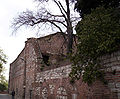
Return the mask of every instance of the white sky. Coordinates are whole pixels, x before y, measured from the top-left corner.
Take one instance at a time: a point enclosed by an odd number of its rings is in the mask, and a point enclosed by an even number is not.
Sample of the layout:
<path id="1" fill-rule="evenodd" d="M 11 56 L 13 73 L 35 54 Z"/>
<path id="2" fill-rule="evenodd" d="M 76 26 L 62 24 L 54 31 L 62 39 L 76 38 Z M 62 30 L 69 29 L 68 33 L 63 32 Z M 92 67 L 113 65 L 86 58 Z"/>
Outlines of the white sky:
<path id="1" fill-rule="evenodd" d="M 12 22 L 13 18 L 17 16 L 18 13 L 26 10 L 27 9 L 34 9 L 35 5 L 36 6 L 34 2 L 32 1 L 34 0 L 2 0 L 0 4 L 0 44 L 1 50 L 2 48 L 4 52 L 8 57 L 8 62 L 5 66 L 7 70 L 5 74 L 7 76 L 7 80 L 9 76 L 9 64 L 12 63 L 21 51 L 23 48 L 25 44 L 24 42 L 28 39 L 27 38 L 31 37 L 35 37 L 36 36 L 34 32 L 30 30 L 26 29 L 19 30 L 16 35 L 11 35 L 12 33 L 12 28 L 10 27 Z"/>
<path id="2" fill-rule="evenodd" d="M 33 37 L 37 37 L 36 35 L 36 31 L 34 31 L 31 29 L 27 29 L 25 28 L 20 30 L 15 34 L 17 35 L 12 35 L 12 28 L 10 27 L 13 20 L 13 18 L 17 17 L 17 15 L 21 12 L 28 10 L 26 9 L 33 10 L 38 6 L 38 3 L 34 2 L 34 0 L 2 0 L 0 4 L 0 14 L 1 12 L 0 17 L 0 48 L 3 49 L 4 53 L 8 56 L 8 61 L 6 65 L 5 66 L 7 70 L 5 74 L 8 80 L 9 74 L 9 64 L 13 62 L 22 50 L 24 48 L 25 42 L 27 39 L 28 38 Z M 56 11 L 56 8 L 53 8 L 56 6 L 52 7 L 54 6 L 50 7 L 51 10 L 52 8 L 52 11 L 58 12 L 60 11 Z M 47 35 L 45 34 L 41 34 L 40 36 Z M 44 31 L 43 33 L 45 33 Z"/>

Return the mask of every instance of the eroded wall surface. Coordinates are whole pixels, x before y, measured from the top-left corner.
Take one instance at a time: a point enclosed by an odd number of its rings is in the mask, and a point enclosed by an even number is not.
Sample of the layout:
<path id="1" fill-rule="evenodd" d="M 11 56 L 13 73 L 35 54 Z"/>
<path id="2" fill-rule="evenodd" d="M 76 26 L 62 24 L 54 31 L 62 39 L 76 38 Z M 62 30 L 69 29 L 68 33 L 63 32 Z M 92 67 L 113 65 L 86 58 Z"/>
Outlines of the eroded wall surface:
<path id="1" fill-rule="evenodd" d="M 65 57 L 63 56 L 66 52 L 66 47 L 63 37 L 60 34 L 54 35 L 41 38 L 37 39 L 35 38 L 31 38 L 26 41 L 25 47 L 13 63 L 12 62 L 10 68 L 9 89 L 9 93 L 11 93 L 14 89 L 15 93 L 15 99 L 23 99 L 23 95 L 25 91 L 25 99 L 120 99 L 120 51 L 115 52 L 111 54 L 107 54 L 100 57 L 101 63 L 102 66 L 105 71 L 105 79 L 107 80 L 108 84 L 104 85 L 101 81 L 97 81 L 92 84 L 94 85 L 89 86 L 81 80 L 81 79 L 75 82 L 74 84 L 70 82 L 69 74 L 71 70 L 71 63 L 69 60 L 65 60 Z M 46 64 L 43 60 L 43 56 L 48 56 L 49 60 L 47 60 L 48 64 Z M 25 89 L 24 87 L 25 84 Z"/>

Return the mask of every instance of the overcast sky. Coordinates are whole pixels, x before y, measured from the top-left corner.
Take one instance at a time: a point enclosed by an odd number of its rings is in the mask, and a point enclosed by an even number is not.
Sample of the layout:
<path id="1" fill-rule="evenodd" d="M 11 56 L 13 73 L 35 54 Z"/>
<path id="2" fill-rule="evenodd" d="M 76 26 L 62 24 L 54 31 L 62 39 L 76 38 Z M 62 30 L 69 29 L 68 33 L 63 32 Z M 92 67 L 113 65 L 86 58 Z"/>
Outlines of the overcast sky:
<path id="1" fill-rule="evenodd" d="M 8 56 L 8 61 L 6 65 L 5 66 L 7 70 L 6 74 L 5 74 L 8 80 L 9 74 L 9 67 L 10 63 L 12 63 L 17 57 L 24 47 L 25 43 L 25 40 L 26 42 L 27 38 L 34 37 L 38 37 L 43 36 L 48 34 L 51 32 L 45 31 L 40 32 L 41 35 L 36 35 L 36 33 L 37 31 L 30 29 L 21 29 L 18 31 L 17 31 L 16 35 L 14 34 L 13 36 L 12 33 L 13 29 L 10 27 L 12 23 L 13 19 L 13 18 L 17 17 L 18 14 L 21 14 L 19 13 L 27 10 L 27 9 L 31 10 L 35 10 L 38 5 L 38 1 L 37 3 L 32 0 L 2 0 L 0 4 L 0 48 L 3 49 L 4 53 Z M 55 7 L 55 4 L 54 4 L 50 2 L 47 7 L 48 7 L 53 10 L 52 11 L 52 12 L 59 13 L 59 9 L 58 11 Z M 52 7 L 50 6 L 51 4 L 52 6 Z M 47 34 L 43 34 L 46 33 L 47 33 Z"/>
<path id="2" fill-rule="evenodd" d="M 5 66 L 7 70 L 6 75 L 8 80 L 8 76 L 9 72 L 8 73 L 9 68 L 9 64 L 13 61 L 15 60 L 15 59 L 21 51 L 23 48 L 25 44 L 24 42 L 28 39 L 26 38 L 34 37 L 36 36 L 34 32 L 30 30 L 26 29 L 19 30 L 16 35 L 12 35 L 12 28 L 10 27 L 14 17 L 16 17 L 18 14 L 19 13 L 26 10 L 27 9 L 35 9 L 33 8 L 37 5 L 34 3 L 33 4 L 33 0 L 2 0 L 0 4 L 0 44 L 1 50 L 2 48 L 4 52 L 8 57 L 8 62 Z"/>

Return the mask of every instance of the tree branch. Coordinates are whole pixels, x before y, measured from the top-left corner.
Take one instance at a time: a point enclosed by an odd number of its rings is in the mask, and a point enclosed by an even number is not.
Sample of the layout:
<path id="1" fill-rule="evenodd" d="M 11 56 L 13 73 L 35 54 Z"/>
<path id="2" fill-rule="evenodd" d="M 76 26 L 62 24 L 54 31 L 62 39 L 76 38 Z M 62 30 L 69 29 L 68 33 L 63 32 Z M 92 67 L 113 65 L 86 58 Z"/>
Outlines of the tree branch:
<path id="1" fill-rule="evenodd" d="M 55 0 L 53 1 L 56 3 L 62 14 L 66 21 L 67 19 L 66 14 L 65 16 L 66 13 L 67 12 L 63 10 L 65 9 L 62 9 L 60 3 L 61 5 L 60 1 L 59 3 Z M 63 11 L 64 11 L 64 12 L 63 12 Z M 65 14 L 64 13 L 65 12 Z"/>
<path id="2" fill-rule="evenodd" d="M 60 1 L 58 1 L 61 7 L 66 14 L 67 14 L 67 12 L 64 8 Z"/>
<path id="3" fill-rule="evenodd" d="M 56 18 L 61 17 L 62 19 L 62 16 L 60 15 L 54 15 L 50 14 L 46 16 L 47 15 L 43 15 L 45 12 L 43 14 L 41 13 L 42 14 L 36 13 L 38 14 L 34 16 L 32 12 L 30 11 L 26 11 L 28 12 L 24 12 L 17 17 L 19 18 L 14 19 L 14 21 L 13 25 L 15 29 L 15 31 L 19 28 L 24 25 L 29 26 L 34 26 L 38 24 L 44 23 L 48 23 L 52 24 L 60 30 L 60 32 L 63 32 L 61 26 L 62 25 L 66 28 L 67 27 L 65 23 L 64 25 L 64 21 L 56 19 L 54 18 L 58 17 Z M 57 24 L 58 22 L 59 26 Z"/>

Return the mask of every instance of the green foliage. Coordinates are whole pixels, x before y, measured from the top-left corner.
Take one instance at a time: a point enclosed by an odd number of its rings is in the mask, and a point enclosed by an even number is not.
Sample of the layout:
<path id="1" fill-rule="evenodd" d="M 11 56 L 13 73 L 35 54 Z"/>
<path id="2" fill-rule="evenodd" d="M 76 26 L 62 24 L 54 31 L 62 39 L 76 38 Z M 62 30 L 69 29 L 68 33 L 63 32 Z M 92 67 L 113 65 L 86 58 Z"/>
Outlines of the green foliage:
<path id="1" fill-rule="evenodd" d="M 6 56 L 0 48 L 0 74 L 2 72 L 3 64 L 6 63 Z"/>
<path id="2" fill-rule="evenodd" d="M 5 85 L 0 83 L 0 91 L 8 90 L 7 89 Z"/>
<path id="3" fill-rule="evenodd" d="M 8 86 L 8 83 L 6 79 L 5 78 L 4 73 L 5 69 L 3 65 L 6 63 L 6 56 L 0 48 L 0 91 L 2 91 L 7 90 Z"/>
<path id="4" fill-rule="evenodd" d="M 5 80 L 5 76 L 1 75 L 0 78 L 0 91 L 3 91 L 8 89 L 8 83 L 6 79 Z"/>
<path id="5" fill-rule="evenodd" d="M 75 8 L 76 8 L 79 13 L 80 11 L 80 14 L 82 17 L 86 14 L 90 14 L 91 13 L 91 9 L 95 9 L 100 6 L 101 6 L 105 5 L 103 6 L 107 8 L 110 7 L 115 7 L 113 8 L 119 7 L 119 0 L 76 0 L 77 2 Z"/>
<path id="6" fill-rule="evenodd" d="M 99 57 L 106 53 L 111 53 L 114 51 L 118 50 L 118 49 L 120 45 L 120 24 L 119 22 L 120 16 L 118 13 L 119 10 L 113 8 L 109 8 L 105 9 L 104 7 L 99 7 L 94 10 L 92 10 L 91 14 L 85 15 L 83 19 L 79 22 L 76 28 L 76 30 L 78 38 L 78 42 L 76 54 L 74 55 L 73 56 L 71 60 L 72 60 L 74 64 L 72 67 L 72 72 L 70 73 L 70 77 L 72 77 L 72 79 L 80 79 L 81 75 L 83 80 L 83 81 L 89 84 L 92 84 L 96 79 L 100 79 L 104 81 L 104 71 L 101 70 L 102 66 L 98 63 L 100 63 Z"/>

